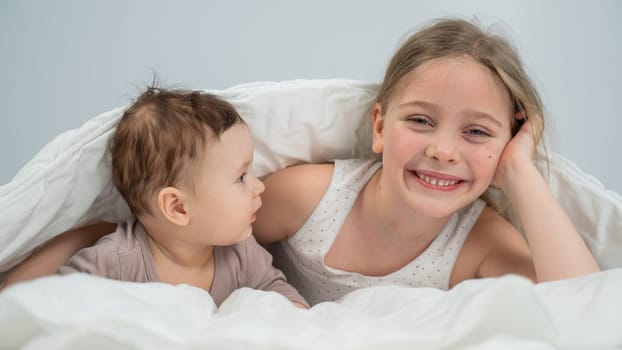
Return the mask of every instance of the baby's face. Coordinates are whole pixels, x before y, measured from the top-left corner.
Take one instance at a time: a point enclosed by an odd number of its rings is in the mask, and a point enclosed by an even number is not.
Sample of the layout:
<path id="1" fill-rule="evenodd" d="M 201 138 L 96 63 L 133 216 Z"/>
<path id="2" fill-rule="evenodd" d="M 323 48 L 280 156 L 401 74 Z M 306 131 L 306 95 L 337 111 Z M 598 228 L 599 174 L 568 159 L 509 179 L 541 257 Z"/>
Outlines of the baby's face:
<path id="1" fill-rule="evenodd" d="M 253 142 L 248 126 L 239 122 L 220 135 L 220 140 L 216 139 L 208 142 L 206 149 L 201 156 L 201 160 L 197 168 L 198 173 L 195 179 L 194 193 L 189 193 L 189 200 L 190 222 L 196 235 L 194 239 L 198 244 L 221 245 L 230 245 L 244 240 L 252 234 L 252 224 L 255 220 L 255 214 L 261 205 L 260 195 L 265 188 L 262 182 L 254 176 L 252 169 L 253 153 Z"/>

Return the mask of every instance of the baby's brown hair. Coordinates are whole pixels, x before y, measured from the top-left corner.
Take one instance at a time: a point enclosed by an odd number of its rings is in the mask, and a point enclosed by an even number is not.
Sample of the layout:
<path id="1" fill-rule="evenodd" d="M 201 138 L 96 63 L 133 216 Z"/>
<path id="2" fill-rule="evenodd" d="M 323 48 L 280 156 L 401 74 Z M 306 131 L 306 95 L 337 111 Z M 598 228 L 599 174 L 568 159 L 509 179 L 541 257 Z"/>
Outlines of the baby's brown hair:
<path id="1" fill-rule="evenodd" d="M 177 187 L 184 186 L 192 188 L 198 161 L 208 142 L 217 140 L 221 134 L 235 124 L 244 122 L 233 106 L 215 95 L 192 90 L 169 90 L 157 87 L 148 87 L 124 113 L 111 140 L 110 149 L 112 157 L 112 177 L 115 185 L 127 203 L 134 215 L 151 214 L 147 199 L 164 187 L 173 186 Z"/>

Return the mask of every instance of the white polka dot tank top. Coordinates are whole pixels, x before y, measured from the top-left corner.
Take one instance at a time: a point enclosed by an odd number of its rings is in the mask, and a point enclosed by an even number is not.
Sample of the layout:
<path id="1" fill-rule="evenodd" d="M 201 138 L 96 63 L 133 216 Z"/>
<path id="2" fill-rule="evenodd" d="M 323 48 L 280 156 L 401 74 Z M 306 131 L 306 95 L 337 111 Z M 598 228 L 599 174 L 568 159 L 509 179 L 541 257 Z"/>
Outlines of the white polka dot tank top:
<path id="1" fill-rule="evenodd" d="M 334 172 L 328 188 L 319 203 L 305 223 L 291 238 L 272 247 L 275 263 L 287 275 L 288 281 L 297 288 L 311 305 L 319 302 L 336 300 L 349 292 L 359 288 L 383 285 L 396 285 L 408 287 L 431 287 L 448 290 L 450 276 L 457 256 L 465 240 L 485 205 L 484 201 L 479 200 L 455 213 L 440 233 L 420 256 L 397 271 L 384 276 L 369 276 L 328 267 L 324 263 L 324 259 L 353 205 L 360 190 L 382 164 L 373 160 L 335 160 Z"/>

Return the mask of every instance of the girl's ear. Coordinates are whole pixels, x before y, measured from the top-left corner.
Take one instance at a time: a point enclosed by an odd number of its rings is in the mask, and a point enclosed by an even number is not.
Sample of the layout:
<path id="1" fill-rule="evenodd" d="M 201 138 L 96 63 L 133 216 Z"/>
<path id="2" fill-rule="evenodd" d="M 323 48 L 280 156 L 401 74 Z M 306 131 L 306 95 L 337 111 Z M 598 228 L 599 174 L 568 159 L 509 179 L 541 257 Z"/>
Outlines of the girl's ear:
<path id="1" fill-rule="evenodd" d="M 515 120 L 514 127 L 512 128 L 512 132 L 511 134 L 513 138 L 518 132 L 527 119 L 527 117 L 526 113 L 522 110 L 520 111 L 515 113 Z"/>
<path id="2" fill-rule="evenodd" d="M 167 220 L 176 225 L 180 226 L 184 226 L 188 224 L 190 220 L 190 215 L 186 207 L 184 193 L 177 188 L 173 187 L 166 187 L 159 191 L 157 198 L 157 208 Z"/>
<path id="3" fill-rule="evenodd" d="M 375 103 L 372 109 L 371 115 L 372 123 L 372 151 L 377 154 L 381 154 L 383 152 L 384 144 L 383 139 L 384 121 L 384 117 L 382 114 L 382 108 L 380 103 Z"/>

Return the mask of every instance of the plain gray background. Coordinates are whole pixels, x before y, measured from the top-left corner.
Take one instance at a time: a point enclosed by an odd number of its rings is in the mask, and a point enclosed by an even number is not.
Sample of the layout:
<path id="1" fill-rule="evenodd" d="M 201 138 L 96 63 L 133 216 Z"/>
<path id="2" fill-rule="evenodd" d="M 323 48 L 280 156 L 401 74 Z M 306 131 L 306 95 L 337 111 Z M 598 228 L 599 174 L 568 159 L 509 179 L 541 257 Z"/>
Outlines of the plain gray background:
<path id="1" fill-rule="evenodd" d="M 0 171 L 0 185 L 8 182 L 44 145 L 61 132 L 78 127 L 91 117 L 129 102 L 157 71 L 164 84 L 181 87 L 220 89 L 244 82 L 324 78 L 346 78 L 377 82 L 381 80 L 386 63 L 403 38 L 414 29 L 432 19 L 445 16 L 476 17 L 485 24 L 499 23 L 520 52 L 527 68 L 543 96 L 552 126 L 548 134 L 549 148 L 561 153 L 604 183 L 606 188 L 622 193 L 620 102 L 622 98 L 622 1 L 494 1 L 380 1 L 331 0 L 284 1 L 162 1 L 0 0 Z"/>

